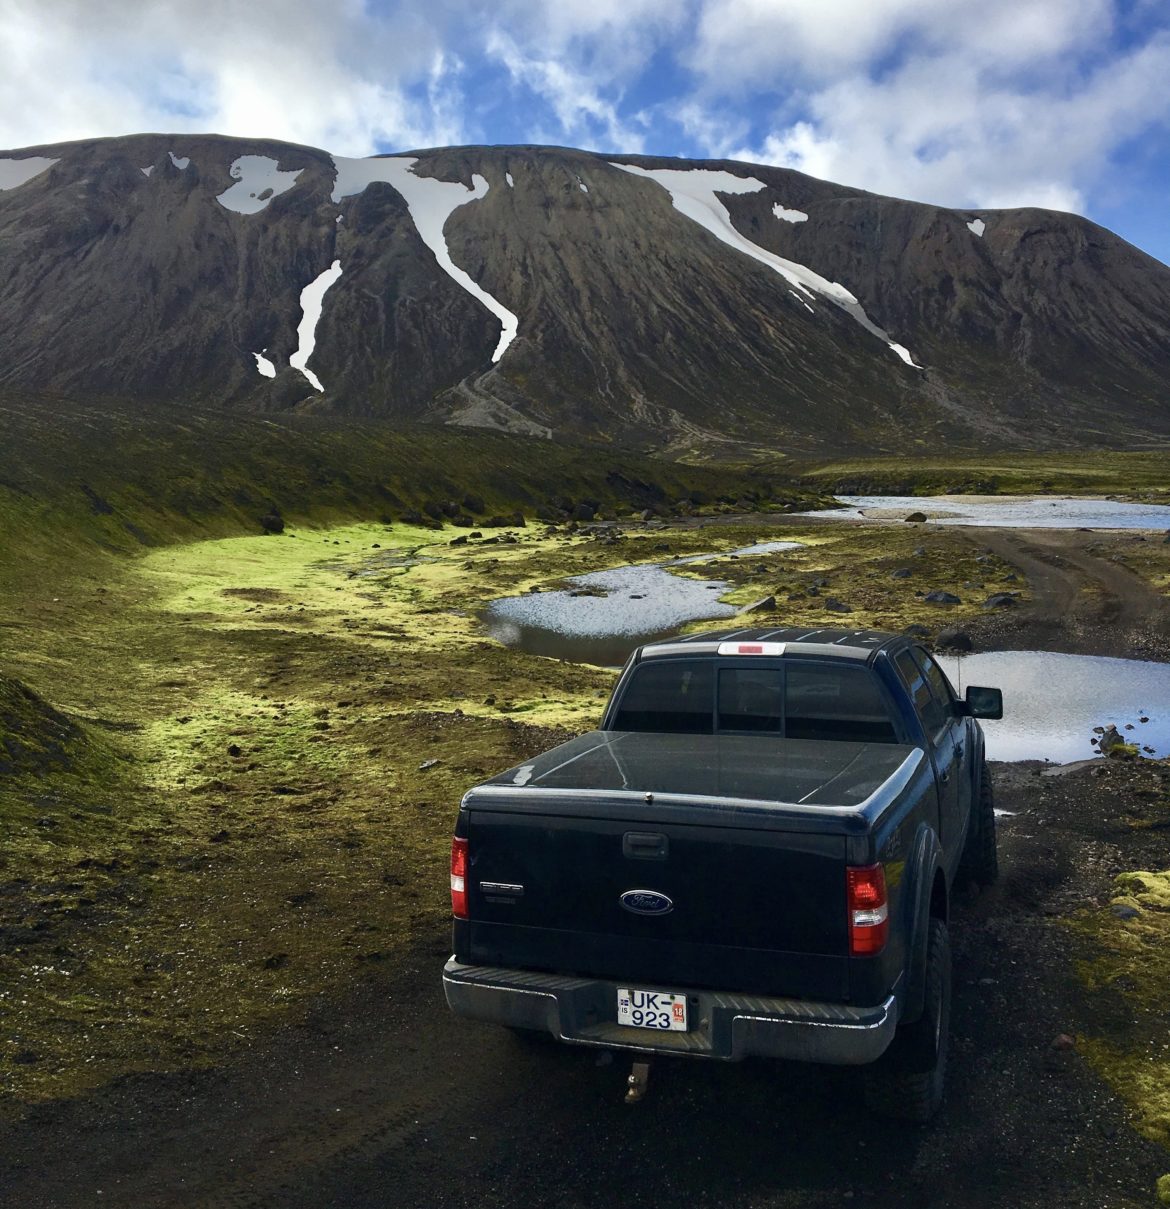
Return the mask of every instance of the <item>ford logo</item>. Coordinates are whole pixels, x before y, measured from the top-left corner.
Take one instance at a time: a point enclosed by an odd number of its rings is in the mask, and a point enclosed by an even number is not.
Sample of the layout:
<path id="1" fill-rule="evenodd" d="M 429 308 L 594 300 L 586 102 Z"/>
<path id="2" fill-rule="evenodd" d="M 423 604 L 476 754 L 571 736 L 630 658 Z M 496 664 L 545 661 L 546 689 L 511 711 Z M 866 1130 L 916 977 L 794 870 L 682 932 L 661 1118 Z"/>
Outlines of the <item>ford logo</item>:
<path id="1" fill-rule="evenodd" d="M 619 897 L 623 908 L 633 913 L 641 915 L 663 915 L 669 913 L 673 910 L 673 901 L 665 895 L 651 890 L 635 889 L 624 893 Z"/>

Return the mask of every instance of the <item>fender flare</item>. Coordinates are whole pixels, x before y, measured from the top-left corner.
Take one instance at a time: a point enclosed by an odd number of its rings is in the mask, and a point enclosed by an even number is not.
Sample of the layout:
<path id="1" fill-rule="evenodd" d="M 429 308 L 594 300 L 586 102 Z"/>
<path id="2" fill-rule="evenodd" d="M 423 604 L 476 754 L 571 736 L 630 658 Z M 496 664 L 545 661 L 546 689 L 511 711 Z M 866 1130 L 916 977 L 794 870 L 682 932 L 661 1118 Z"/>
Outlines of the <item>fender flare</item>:
<path id="1" fill-rule="evenodd" d="M 923 823 L 916 832 L 910 865 L 912 878 L 905 910 L 908 914 L 908 929 L 906 990 L 901 1007 L 900 1022 L 912 1023 L 921 1016 L 924 1005 L 926 967 L 932 892 L 936 876 L 943 868 L 941 844 L 935 831 Z"/>

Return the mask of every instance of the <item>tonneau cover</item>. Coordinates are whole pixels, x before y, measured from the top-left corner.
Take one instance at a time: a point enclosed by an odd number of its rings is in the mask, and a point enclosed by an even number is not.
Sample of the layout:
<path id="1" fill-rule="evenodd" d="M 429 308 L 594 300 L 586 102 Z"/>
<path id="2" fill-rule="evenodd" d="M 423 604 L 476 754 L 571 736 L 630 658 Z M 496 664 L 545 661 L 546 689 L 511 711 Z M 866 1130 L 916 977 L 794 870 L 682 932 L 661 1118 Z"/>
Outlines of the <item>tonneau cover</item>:
<path id="1" fill-rule="evenodd" d="M 907 773 L 917 766 L 920 750 L 908 745 L 784 739 L 755 735 L 687 735 L 593 730 L 487 781 L 486 786 L 520 790 L 565 790 L 638 793 L 830 807 L 860 807 L 910 761 Z"/>

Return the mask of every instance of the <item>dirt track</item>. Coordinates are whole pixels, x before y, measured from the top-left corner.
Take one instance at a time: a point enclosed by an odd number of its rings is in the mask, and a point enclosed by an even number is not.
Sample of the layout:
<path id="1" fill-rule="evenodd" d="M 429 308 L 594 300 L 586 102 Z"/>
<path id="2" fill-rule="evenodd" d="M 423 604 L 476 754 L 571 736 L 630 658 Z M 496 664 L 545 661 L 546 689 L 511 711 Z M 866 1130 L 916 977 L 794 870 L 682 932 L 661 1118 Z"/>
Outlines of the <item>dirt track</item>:
<path id="1" fill-rule="evenodd" d="M 0 1126 L 0 1205 L 34 1209 L 100 1205 L 144 1207 L 460 1207 L 727 1206 L 821 1209 L 850 1205 L 913 1209 L 1130 1209 L 1151 1205 L 1154 1181 L 1170 1168 L 1170 1157 L 1127 1126 L 1125 1109 L 1075 1052 L 1052 1049 L 1056 1035 L 1091 1030 L 1096 1009 L 1072 975 L 1072 940 L 1060 917 L 1106 900 L 1114 873 L 1165 862 L 1165 832 L 1119 829 L 1114 818 L 1146 765 L 1095 778 L 1089 769 L 1056 780 L 1017 765 L 999 768 L 1000 805 L 1018 813 L 1001 827 L 1002 881 L 989 894 L 959 900 L 955 910 L 956 991 L 950 1089 L 940 1120 L 926 1130 L 875 1123 L 862 1109 L 853 1072 L 772 1064 L 657 1063 L 646 1103 L 630 1109 L 620 1102 L 627 1065 L 551 1044 L 522 1044 L 501 1031 L 453 1020 L 444 1007 L 438 978 L 448 941 L 439 930 L 401 964 L 373 966 L 343 998 L 320 1003 L 312 1015 L 219 1070 L 126 1079 L 83 1100 L 30 1110 Z M 976 532 L 970 536 L 1021 568 L 1036 599 L 1030 609 L 988 616 L 979 646 L 1026 646 L 1112 654 L 1165 653 L 1170 632 L 1165 602 L 1122 567 L 1084 550 L 1089 534 Z"/>
<path id="2" fill-rule="evenodd" d="M 999 615 L 978 629 L 987 647 L 1048 650 L 1133 658 L 1167 659 L 1170 628 L 1170 604 L 1138 576 L 1109 557 L 1107 541 L 1133 541 L 1134 537 L 1105 539 L 1101 535 L 1069 530 L 1039 530 L 1017 531 L 980 528 L 964 531 L 972 542 L 986 548 L 1018 568 L 1033 596 L 1033 604 L 1017 613 Z"/>

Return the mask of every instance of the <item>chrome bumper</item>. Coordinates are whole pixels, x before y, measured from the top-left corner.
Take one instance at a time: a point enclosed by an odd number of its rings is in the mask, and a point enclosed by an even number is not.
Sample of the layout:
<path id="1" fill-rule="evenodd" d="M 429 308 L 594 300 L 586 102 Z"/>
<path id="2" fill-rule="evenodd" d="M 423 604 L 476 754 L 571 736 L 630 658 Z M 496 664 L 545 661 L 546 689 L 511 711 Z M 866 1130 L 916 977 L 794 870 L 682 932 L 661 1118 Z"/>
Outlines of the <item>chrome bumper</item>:
<path id="1" fill-rule="evenodd" d="M 617 983 L 496 967 L 463 965 L 451 958 L 444 967 L 443 982 L 448 1005 L 457 1015 L 510 1027 L 544 1031 L 570 1044 L 661 1053 L 674 1053 L 736 1061 L 752 1055 L 836 1065 L 859 1065 L 875 1061 L 892 1042 L 899 1014 L 895 995 L 869 1008 L 687 988 L 689 1026 L 688 1032 L 659 1032 L 616 1024 Z M 652 989 L 685 990 L 675 986 Z"/>

